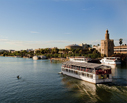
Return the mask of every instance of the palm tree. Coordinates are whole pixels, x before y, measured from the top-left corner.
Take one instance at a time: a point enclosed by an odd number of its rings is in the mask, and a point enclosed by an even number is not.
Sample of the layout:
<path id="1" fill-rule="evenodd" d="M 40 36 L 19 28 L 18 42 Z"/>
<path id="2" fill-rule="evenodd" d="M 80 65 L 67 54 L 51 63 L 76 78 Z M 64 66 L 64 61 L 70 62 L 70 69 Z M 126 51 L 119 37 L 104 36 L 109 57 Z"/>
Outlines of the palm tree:
<path id="1" fill-rule="evenodd" d="M 121 45 L 123 42 L 122 43 L 123 39 L 121 38 L 119 39 L 120 49 L 120 53 L 121 51 Z"/>

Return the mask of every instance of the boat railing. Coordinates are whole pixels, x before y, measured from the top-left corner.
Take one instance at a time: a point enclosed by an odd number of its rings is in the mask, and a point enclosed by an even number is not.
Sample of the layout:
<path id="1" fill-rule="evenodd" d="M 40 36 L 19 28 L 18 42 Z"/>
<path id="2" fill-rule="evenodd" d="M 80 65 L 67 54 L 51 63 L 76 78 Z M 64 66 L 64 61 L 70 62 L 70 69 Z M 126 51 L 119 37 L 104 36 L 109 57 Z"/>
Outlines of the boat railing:
<path id="1" fill-rule="evenodd" d="M 73 69 L 74 70 L 86 72 L 93 73 L 95 73 L 95 70 L 90 68 L 82 69 L 84 68 L 78 67 L 66 66 L 62 66 L 62 68 Z"/>
<path id="2" fill-rule="evenodd" d="M 97 70 L 95 70 L 91 68 L 85 68 L 79 67 L 67 66 L 63 65 L 65 66 L 61 66 L 64 68 L 68 69 L 72 70 L 70 69 L 75 70 L 85 72 L 91 73 L 99 75 L 100 74 L 111 74 L 111 69 L 101 69 L 101 68 Z"/>

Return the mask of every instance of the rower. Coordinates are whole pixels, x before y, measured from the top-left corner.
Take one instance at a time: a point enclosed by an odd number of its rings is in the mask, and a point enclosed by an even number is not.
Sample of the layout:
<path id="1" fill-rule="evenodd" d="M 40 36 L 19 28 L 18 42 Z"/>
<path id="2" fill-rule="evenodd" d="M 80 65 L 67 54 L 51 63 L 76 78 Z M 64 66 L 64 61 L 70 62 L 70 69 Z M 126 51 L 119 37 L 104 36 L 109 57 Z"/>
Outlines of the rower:
<path id="1" fill-rule="evenodd" d="M 19 75 L 18 74 L 17 78 L 20 79 Z"/>

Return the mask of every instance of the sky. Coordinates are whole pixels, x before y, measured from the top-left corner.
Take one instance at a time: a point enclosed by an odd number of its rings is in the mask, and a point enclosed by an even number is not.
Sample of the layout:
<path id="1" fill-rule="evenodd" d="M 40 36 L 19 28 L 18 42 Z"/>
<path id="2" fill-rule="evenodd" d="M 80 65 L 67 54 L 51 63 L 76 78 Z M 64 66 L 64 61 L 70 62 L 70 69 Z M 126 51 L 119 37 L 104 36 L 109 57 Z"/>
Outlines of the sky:
<path id="1" fill-rule="evenodd" d="M 114 42 L 115 46 L 119 46 L 119 39 L 122 38 L 123 40 L 123 44 L 127 44 L 127 0 L 0 0 L 0 49 L 4 49 L 9 50 L 11 49 L 16 50 L 21 50 L 43 48 L 52 48 L 54 47 L 63 48 L 68 45 L 75 44 L 80 44 L 85 43 L 95 45 L 100 44 L 101 40 L 105 40 L 105 35 L 107 28 L 109 31 L 110 39 L 114 39 Z"/>

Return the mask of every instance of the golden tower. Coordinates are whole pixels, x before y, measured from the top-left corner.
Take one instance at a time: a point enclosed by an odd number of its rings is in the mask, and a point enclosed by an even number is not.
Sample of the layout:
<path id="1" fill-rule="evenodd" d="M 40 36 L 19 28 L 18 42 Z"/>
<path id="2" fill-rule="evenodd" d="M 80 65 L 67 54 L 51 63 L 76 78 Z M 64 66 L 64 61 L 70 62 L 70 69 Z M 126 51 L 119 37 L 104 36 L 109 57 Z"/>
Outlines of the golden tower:
<path id="1" fill-rule="evenodd" d="M 105 39 L 106 40 L 101 40 L 101 53 L 102 55 L 106 55 L 107 57 L 112 55 L 114 52 L 114 40 L 109 39 L 109 35 L 108 30 L 106 30 Z"/>

